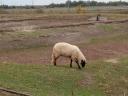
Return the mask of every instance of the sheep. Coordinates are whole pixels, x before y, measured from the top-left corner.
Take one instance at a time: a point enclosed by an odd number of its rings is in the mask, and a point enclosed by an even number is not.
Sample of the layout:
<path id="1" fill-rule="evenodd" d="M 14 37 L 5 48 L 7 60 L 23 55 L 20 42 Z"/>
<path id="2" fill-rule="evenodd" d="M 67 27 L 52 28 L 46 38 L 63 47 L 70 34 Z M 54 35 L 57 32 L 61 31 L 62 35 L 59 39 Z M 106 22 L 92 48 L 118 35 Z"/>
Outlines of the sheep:
<path id="1" fill-rule="evenodd" d="M 75 64 L 77 64 L 79 69 L 81 69 L 80 65 L 80 63 L 83 68 L 87 62 L 85 57 L 81 51 L 80 51 L 79 47 L 78 47 L 74 45 L 68 44 L 70 43 L 62 42 L 58 42 L 60 43 L 56 43 L 53 48 L 52 57 L 52 65 L 53 63 L 56 67 L 56 60 L 61 56 L 67 57 L 70 58 L 70 67 L 72 67 L 72 63 L 73 61 L 77 63 Z"/>

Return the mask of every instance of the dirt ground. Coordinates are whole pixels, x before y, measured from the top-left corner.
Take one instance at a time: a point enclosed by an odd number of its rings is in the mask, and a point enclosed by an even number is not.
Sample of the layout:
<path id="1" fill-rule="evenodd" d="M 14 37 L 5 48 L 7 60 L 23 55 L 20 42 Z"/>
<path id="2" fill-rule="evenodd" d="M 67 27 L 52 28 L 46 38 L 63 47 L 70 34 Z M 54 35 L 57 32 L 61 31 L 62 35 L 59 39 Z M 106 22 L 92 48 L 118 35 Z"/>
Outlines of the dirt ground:
<path id="1" fill-rule="evenodd" d="M 2 52 L 0 55 L 0 62 L 7 63 L 7 62 L 11 62 L 25 64 L 50 64 L 52 49 L 53 48 L 50 47 L 46 48 L 39 48 L 29 49 L 21 50 Z M 88 61 L 89 60 L 106 59 L 113 58 L 121 56 L 125 54 L 126 56 L 128 53 L 128 43 L 112 43 L 114 44 L 108 43 L 109 44 L 95 45 L 97 46 L 93 45 L 81 47 L 80 48 L 85 55 Z M 66 58 L 62 58 L 57 62 L 64 63 L 69 63 L 70 61 L 71 60 L 66 60 Z"/>
<path id="2" fill-rule="evenodd" d="M 16 22 L 14 18 L 9 19 L 4 17 L 4 19 L 0 21 L 0 48 L 1 52 L 0 57 L 0 62 L 6 63 L 9 62 L 31 64 L 50 64 L 52 50 L 52 46 L 57 42 L 67 42 L 69 43 L 78 45 L 82 51 L 86 56 L 87 60 L 93 60 L 107 58 L 112 58 L 117 57 L 123 54 L 128 54 L 128 43 L 126 42 L 108 42 L 96 44 L 90 44 L 90 40 L 93 38 L 97 38 L 106 36 L 110 36 L 113 34 L 125 33 L 127 29 L 127 26 L 123 29 L 114 29 L 114 31 L 109 28 L 110 32 L 107 32 L 97 26 L 101 26 L 99 24 L 89 25 L 82 25 L 73 27 L 53 28 L 46 29 L 45 27 L 50 26 L 56 26 L 66 24 L 72 24 L 76 23 L 89 22 L 87 17 L 81 16 L 75 17 L 77 16 L 72 16 L 68 15 L 70 16 L 59 17 L 61 18 L 53 17 L 48 18 L 44 17 L 40 18 L 39 17 L 31 20 L 30 18 L 27 20 L 18 19 Z M 127 23 L 124 23 L 120 24 L 112 24 L 115 26 L 122 26 L 127 25 Z M 59 62 L 68 63 L 69 61 L 64 59 L 60 59 Z"/>

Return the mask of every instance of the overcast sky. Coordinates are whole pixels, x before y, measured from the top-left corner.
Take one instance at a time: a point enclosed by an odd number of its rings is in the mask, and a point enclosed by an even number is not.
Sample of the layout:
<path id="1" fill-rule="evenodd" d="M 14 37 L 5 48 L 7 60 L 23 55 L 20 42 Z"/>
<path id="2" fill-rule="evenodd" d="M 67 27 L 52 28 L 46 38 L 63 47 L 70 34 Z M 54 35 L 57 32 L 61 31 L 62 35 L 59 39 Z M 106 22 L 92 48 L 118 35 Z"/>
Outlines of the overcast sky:
<path id="1" fill-rule="evenodd" d="M 0 0 L 0 4 L 9 5 L 32 5 L 32 1 L 33 1 L 33 4 L 36 5 L 46 5 L 52 3 L 52 2 L 57 3 L 62 3 L 66 1 L 66 0 Z M 106 1 L 104 2 L 113 1 L 121 1 L 119 0 L 94 0 L 97 1 Z M 80 1 L 78 0 L 70 0 L 73 1 Z M 128 0 L 121 0 L 123 1 L 127 1 L 128 3 Z M 88 0 L 82 0 L 85 1 L 90 1 Z M 89 0 L 91 1 L 93 0 Z"/>

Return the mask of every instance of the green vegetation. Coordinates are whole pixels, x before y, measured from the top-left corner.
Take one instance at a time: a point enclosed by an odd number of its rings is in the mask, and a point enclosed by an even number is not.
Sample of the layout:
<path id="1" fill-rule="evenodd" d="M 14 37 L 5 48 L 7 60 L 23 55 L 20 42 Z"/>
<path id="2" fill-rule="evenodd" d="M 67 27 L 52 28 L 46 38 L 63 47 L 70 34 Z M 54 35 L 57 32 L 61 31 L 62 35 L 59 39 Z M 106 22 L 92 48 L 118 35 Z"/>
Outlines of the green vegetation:
<path id="1" fill-rule="evenodd" d="M 94 38 L 94 36 L 90 38 L 89 43 L 90 44 L 94 44 L 108 42 L 112 42 L 110 43 L 115 42 L 127 42 L 128 40 L 128 33 L 125 31 L 128 30 L 128 29 L 123 23 L 123 27 L 121 24 L 98 24 L 96 25 L 97 29 L 98 29 L 102 31 L 104 35 L 101 35 L 100 37 L 100 35 L 96 37 L 96 35 Z"/>
<path id="2" fill-rule="evenodd" d="M 44 36 L 48 37 L 46 36 L 50 35 L 50 33 L 45 31 L 36 31 L 28 30 L 26 31 L 24 30 L 20 32 L 15 32 L 9 33 L 9 32 L 4 35 L 8 35 L 6 36 L 10 35 L 8 36 L 13 37 L 14 40 L 14 36 L 16 38 L 21 38 L 21 37 L 25 38 L 32 37 L 30 38 L 34 37 L 32 38 L 37 37 L 42 37 L 40 36 L 44 37 L 42 36 L 46 37 Z"/>
<path id="3" fill-rule="evenodd" d="M 88 70 L 93 74 L 94 74 L 94 78 L 95 77 L 97 82 L 99 83 L 97 83 L 99 87 L 99 88 L 103 89 L 108 96 L 112 95 L 113 96 L 120 96 L 126 94 L 124 95 L 128 95 L 128 70 L 127 72 L 128 68 L 128 58 L 122 58 L 124 59 L 120 59 L 117 64 L 112 63 L 108 62 L 109 63 L 101 61 L 99 62 L 100 61 L 95 62 L 90 65 Z"/>
<path id="4" fill-rule="evenodd" d="M 116 31 L 116 28 L 111 24 L 100 24 L 96 26 L 97 28 L 105 31 L 105 32 L 109 32 Z"/>
<path id="5" fill-rule="evenodd" d="M 92 61 L 87 65 L 85 69 L 81 70 L 79 70 L 75 68 L 70 69 L 68 65 L 64 65 L 60 67 L 55 67 L 51 65 L 36 65 L 15 64 L 11 64 L 1 63 L 0 66 L 0 86 L 3 87 L 8 88 L 19 91 L 27 92 L 33 95 L 34 96 L 51 96 L 52 93 L 52 96 L 72 96 L 73 93 L 73 96 L 110 96 L 110 94 L 114 96 L 118 96 L 124 94 L 128 95 L 128 71 L 127 73 L 128 67 L 128 58 L 126 57 L 119 60 L 118 64 L 108 63 L 104 61 Z"/>
<path id="6" fill-rule="evenodd" d="M 1 67 L 0 72 L 0 86 L 7 88 L 15 89 L 16 90 L 28 92 L 32 94 L 34 96 L 51 96 L 52 93 L 52 96 L 71 96 L 71 94 L 79 95 L 84 96 L 86 95 L 91 96 L 95 94 L 95 96 L 103 96 L 99 89 L 89 87 L 83 86 L 83 88 L 80 82 L 84 77 L 86 80 L 86 76 L 84 76 L 85 71 L 83 70 L 74 69 L 70 69 L 65 66 L 66 67 L 54 67 L 50 65 L 49 66 L 43 65 L 37 65 L 13 64 L 0 64 Z"/>
<path id="7" fill-rule="evenodd" d="M 110 36 L 96 37 L 91 38 L 89 42 L 89 44 L 94 44 L 108 42 L 112 42 L 110 43 L 115 42 L 127 42 L 128 40 L 128 33 L 124 33 L 122 34 L 114 34 Z"/>

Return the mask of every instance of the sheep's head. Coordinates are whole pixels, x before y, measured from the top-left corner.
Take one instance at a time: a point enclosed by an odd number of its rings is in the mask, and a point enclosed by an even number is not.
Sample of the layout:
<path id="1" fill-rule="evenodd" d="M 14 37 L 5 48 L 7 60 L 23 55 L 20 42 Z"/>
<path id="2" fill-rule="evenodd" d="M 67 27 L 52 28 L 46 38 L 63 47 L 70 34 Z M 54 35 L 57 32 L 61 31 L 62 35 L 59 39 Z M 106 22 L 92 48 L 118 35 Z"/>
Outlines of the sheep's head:
<path id="1" fill-rule="evenodd" d="M 81 66 L 84 67 L 85 67 L 86 61 L 85 60 L 81 60 Z"/>

